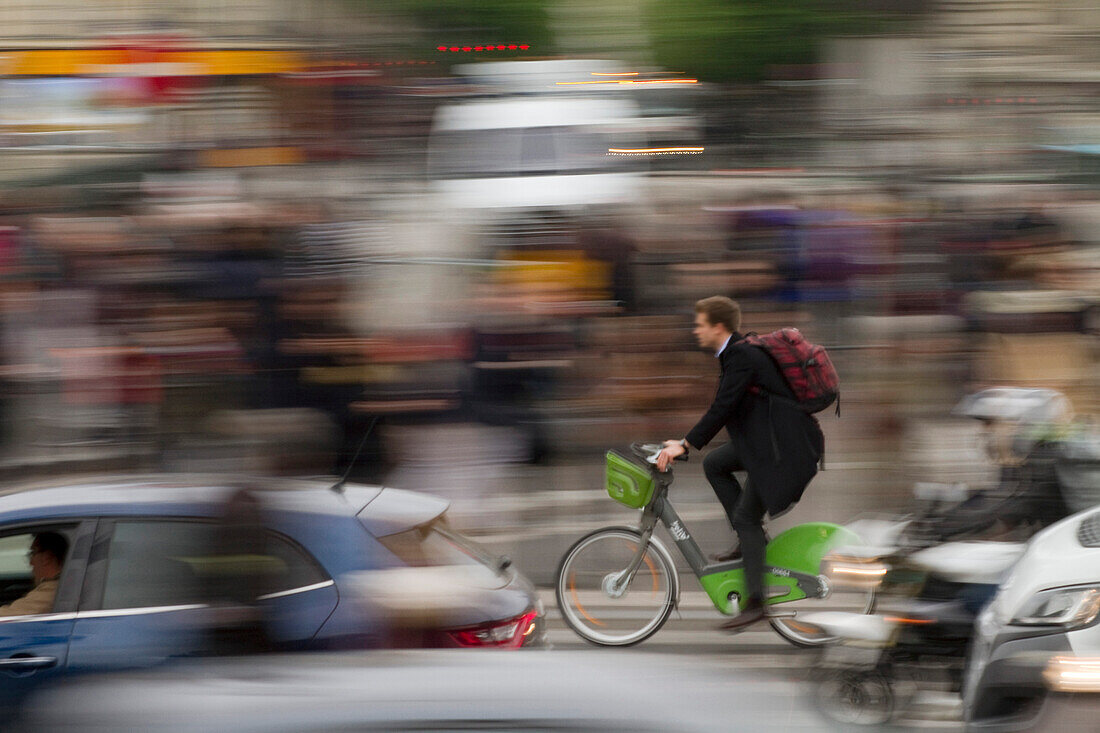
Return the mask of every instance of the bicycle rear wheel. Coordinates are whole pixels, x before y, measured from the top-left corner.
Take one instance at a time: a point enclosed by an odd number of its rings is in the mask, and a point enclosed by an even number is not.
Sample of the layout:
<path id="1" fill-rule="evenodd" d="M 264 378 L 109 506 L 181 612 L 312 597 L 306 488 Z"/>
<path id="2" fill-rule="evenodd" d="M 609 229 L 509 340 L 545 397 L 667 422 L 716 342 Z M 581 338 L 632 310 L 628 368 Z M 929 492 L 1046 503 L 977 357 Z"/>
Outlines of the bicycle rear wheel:
<path id="1" fill-rule="evenodd" d="M 642 542 L 641 533 L 634 528 L 613 527 L 595 531 L 578 540 L 565 554 L 558 568 L 556 587 L 557 602 L 564 621 L 576 633 L 590 643 L 603 646 L 627 646 L 641 642 L 659 630 L 669 616 L 676 602 L 678 580 L 674 564 L 663 546 L 651 538 L 633 578 L 627 579 L 625 575 Z"/>

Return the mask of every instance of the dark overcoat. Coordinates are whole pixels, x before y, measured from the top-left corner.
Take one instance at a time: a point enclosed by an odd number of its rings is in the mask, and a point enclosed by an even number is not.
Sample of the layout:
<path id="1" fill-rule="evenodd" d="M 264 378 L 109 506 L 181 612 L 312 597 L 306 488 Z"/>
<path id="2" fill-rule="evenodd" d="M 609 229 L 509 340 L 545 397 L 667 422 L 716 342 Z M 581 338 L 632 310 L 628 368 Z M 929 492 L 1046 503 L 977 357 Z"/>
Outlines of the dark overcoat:
<path id="1" fill-rule="evenodd" d="M 817 420 L 794 405 L 794 396 L 771 357 L 759 347 L 740 342 L 743 336 L 735 333 L 718 358 L 721 374 L 715 398 L 708 410 L 686 437 L 688 444 L 697 449 L 703 448 L 725 427 L 748 475 L 747 489 L 756 493 L 772 518 L 784 512 L 800 499 L 806 486 L 816 473 L 824 450 L 824 440 Z"/>

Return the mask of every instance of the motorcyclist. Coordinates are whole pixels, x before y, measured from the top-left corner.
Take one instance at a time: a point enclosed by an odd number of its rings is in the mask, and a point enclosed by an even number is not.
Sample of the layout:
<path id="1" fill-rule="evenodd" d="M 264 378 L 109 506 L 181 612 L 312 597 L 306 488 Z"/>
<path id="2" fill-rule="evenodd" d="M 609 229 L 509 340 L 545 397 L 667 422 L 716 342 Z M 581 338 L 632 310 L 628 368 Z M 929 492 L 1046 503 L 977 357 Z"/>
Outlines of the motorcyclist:
<path id="1" fill-rule="evenodd" d="M 925 519 L 921 528 L 930 533 L 932 541 L 944 541 L 965 535 L 986 535 L 1013 532 L 1027 536 L 1071 514 L 1058 477 L 1057 466 L 1061 456 L 1060 439 L 1072 415 L 1068 400 L 1059 392 L 1043 389 L 991 388 L 966 396 L 954 409 L 954 414 L 981 421 L 986 453 L 999 469 L 997 486 L 976 492 L 959 505 Z"/>

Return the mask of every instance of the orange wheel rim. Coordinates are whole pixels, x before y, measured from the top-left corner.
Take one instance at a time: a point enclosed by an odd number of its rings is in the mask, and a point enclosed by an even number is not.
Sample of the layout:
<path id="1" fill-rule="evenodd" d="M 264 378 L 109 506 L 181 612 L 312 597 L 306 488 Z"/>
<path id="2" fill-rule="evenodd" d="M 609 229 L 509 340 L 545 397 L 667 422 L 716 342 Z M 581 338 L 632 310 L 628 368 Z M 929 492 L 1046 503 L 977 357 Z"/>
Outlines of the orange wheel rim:
<path id="1" fill-rule="evenodd" d="M 647 553 L 643 557 L 650 571 L 653 580 L 652 585 L 652 592 L 655 596 L 659 591 L 659 580 L 655 565 Z"/>
<path id="2" fill-rule="evenodd" d="M 605 624 L 592 617 L 586 610 L 578 598 L 575 586 L 575 572 L 570 574 L 569 585 L 570 594 L 574 603 L 574 604 L 583 617 L 590 622 L 598 626 L 605 626 Z"/>
<path id="3" fill-rule="evenodd" d="M 659 577 L 654 564 L 647 551 L 643 556 L 643 558 L 651 574 L 652 580 L 652 592 L 655 596 L 659 593 Z M 624 540 L 624 544 L 630 549 L 631 553 L 635 552 L 635 548 L 628 542 Z"/>

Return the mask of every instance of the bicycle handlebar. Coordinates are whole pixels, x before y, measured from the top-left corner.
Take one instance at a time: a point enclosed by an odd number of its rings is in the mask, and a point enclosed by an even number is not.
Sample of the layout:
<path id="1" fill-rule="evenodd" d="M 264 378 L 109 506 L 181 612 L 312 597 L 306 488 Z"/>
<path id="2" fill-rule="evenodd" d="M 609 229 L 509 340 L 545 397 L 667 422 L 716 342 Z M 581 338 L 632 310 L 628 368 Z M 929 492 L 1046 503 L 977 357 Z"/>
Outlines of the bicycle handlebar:
<path id="1" fill-rule="evenodd" d="M 636 442 L 631 444 L 631 449 L 634 454 L 648 463 L 652 465 L 656 465 L 657 456 L 664 447 L 663 443 L 648 443 Z M 687 452 L 675 458 L 674 461 L 687 461 L 688 457 Z"/>

